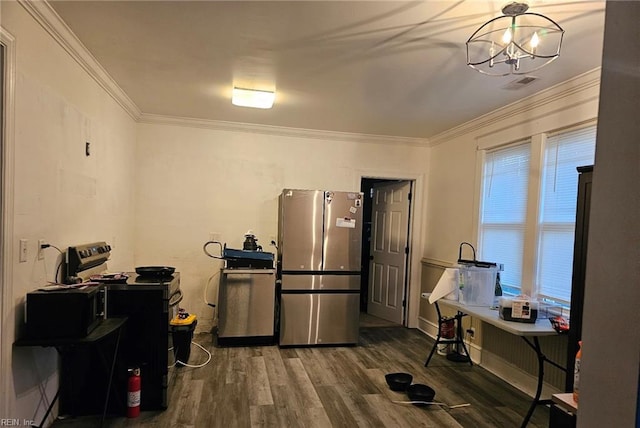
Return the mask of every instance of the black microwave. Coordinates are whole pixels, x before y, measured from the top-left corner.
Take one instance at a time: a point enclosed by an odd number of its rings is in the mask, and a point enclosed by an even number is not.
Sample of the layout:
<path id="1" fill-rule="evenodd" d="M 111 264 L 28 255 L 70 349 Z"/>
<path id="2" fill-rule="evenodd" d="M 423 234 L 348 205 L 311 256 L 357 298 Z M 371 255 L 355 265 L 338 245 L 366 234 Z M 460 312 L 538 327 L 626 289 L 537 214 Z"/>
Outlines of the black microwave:
<path id="1" fill-rule="evenodd" d="M 101 284 L 63 290 L 47 291 L 34 291 L 27 294 L 26 299 L 25 318 L 27 337 L 35 339 L 83 338 L 92 332 L 105 317 L 106 298 L 105 285 Z"/>

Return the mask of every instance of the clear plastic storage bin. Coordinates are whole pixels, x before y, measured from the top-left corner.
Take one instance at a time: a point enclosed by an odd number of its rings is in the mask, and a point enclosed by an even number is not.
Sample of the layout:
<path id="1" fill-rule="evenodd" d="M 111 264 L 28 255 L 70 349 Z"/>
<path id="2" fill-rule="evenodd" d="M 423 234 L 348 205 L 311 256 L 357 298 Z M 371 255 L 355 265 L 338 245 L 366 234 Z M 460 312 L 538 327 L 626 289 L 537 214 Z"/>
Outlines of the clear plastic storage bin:
<path id="1" fill-rule="evenodd" d="M 473 266 L 461 265 L 458 267 L 459 273 L 459 277 L 458 281 L 459 287 L 459 302 L 469 306 L 492 306 L 495 293 L 495 286 L 498 269 L 496 266 L 488 267 L 479 267 Z"/>

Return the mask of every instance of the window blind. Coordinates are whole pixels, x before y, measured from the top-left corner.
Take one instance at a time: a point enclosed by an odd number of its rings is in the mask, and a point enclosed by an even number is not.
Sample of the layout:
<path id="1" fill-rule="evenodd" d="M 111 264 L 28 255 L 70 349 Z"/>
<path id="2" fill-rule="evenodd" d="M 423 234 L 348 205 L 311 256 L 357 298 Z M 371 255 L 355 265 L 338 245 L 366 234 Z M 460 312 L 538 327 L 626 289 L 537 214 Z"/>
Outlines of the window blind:
<path id="1" fill-rule="evenodd" d="M 596 126 L 565 132 L 549 136 L 545 148 L 542 179 L 538 235 L 537 280 L 538 295 L 569 304 L 571 296 L 571 287 L 578 176 L 577 167 L 594 164 L 596 132 Z"/>
<path id="2" fill-rule="evenodd" d="M 516 293 L 521 286 L 524 240 L 530 156 L 530 143 L 528 141 L 517 145 L 506 148 L 488 152 L 485 159 L 482 188 L 481 209 L 479 233 L 479 248 L 482 260 L 504 264 L 504 270 L 501 274 L 502 285 Z"/>

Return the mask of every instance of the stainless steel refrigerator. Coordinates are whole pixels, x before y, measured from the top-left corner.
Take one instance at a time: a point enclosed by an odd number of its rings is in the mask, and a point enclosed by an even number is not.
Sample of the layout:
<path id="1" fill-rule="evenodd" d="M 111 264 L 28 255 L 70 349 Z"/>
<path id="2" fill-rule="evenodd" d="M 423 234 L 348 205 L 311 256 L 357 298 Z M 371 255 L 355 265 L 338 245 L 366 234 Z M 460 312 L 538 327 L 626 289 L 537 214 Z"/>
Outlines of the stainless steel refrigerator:
<path id="1" fill-rule="evenodd" d="M 359 332 L 359 307 L 363 194 L 359 192 L 347 192 L 285 189 L 279 199 L 278 262 L 281 282 L 279 323 L 280 333 L 279 343 L 284 346 L 336 344 L 357 344 Z"/>

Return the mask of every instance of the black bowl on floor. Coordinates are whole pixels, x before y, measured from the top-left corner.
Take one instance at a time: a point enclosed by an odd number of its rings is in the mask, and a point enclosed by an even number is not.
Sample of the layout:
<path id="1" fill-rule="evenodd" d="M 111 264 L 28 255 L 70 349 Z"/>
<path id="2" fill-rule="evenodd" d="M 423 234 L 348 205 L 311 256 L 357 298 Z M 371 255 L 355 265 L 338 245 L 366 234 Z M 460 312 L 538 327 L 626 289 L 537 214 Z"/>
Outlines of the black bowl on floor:
<path id="1" fill-rule="evenodd" d="M 433 402 L 435 396 L 435 392 L 432 388 L 427 385 L 421 384 L 413 384 L 407 387 L 406 391 L 410 401 L 428 402 Z M 420 406 L 427 405 L 422 403 L 414 403 L 415 405 Z"/>
<path id="2" fill-rule="evenodd" d="M 413 379 L 412 375 L 408 373 L 391 373 L 385 375 L 385 379 L 391 390 L 396 391 L 405 391 L 411 383 Z"/>

